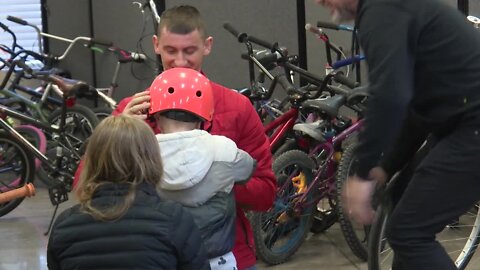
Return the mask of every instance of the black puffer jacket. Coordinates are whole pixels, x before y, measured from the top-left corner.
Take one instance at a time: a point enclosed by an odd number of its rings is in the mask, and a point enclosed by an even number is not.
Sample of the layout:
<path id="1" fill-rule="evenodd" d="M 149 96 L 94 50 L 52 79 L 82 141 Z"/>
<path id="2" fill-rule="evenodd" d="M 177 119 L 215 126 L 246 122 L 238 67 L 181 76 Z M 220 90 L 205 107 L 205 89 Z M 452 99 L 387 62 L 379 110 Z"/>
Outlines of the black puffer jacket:
<path id="1" fill-rule="evenodd" d="M 63 212 L 56 221 L 48 243 L 47 259 L 49 269 L 210 269 L 205 250 L 198 229 L 194 223 L 192 216 L 184 210 L 180 204 L 163 200 L 158 197 L 153 186 L 144 184 L 138 187 L 134 203 L 125 215 L 118 220 L 110 222 L 103 222 L 97 221 L 91 216 L 79 211 L 79 204 Z M 117 201 L 122 200 L 128 190 L 127 186 L 110 184 L 100 188 L 94 195 L 93 204 L 97 207 L 112 205 Z"/>

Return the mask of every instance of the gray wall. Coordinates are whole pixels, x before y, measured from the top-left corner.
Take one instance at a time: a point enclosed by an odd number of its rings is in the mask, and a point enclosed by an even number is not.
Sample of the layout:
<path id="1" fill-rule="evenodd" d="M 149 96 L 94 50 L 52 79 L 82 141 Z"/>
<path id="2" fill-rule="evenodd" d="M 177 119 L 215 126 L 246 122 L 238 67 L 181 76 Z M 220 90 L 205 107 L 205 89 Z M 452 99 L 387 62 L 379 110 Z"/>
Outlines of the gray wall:
<path id="1" fill-rule="evenodd" d="M 210 78 L 229 87 L 240 87 L 248 85 L 248 69 L 247 62 L 240 59 L 241 52 L 245 50 L 244 45 L 238 43 L 234 37 L 221 27 L 225 21 L 229 21 L 240 30 L 269 41 L 277 41 L 286 46 L 293 52 L 298 52 L 297 37 L 296 8 L 296 1 L 288 0 L 255 0 L 235 1 L 231 0 L 219 1 L 212 0 L 204 1 L 188 1 L 166 0 L 166 8 L 183 3 L 195 5 L 203 15 L 206 20 L 209 34 L 214 37 L 214 48 L 210 56 L 206 60 L 203 68 Z M 142 33 L 143 19 L 137 8 L 131 4 L 132 0 L 100 0 L 93 1 L 93 33 L 95 37 L 113 41 L 117 46 L 130 50 L 135 50 Z M 49 12 L 48 21 L 49 33 L 72 37 L 79 35 L 89 36 L 88 5 L 88 0 L 48 0 Z M 121 74 L 118 81 L 119 87 L 114 97 L 118 99 L 132 94 L 148 86 L 154 77 L 154 72 L 151 67 L 139 64 L 127 65 L 122 66 Z M 91 52 L 83 48 L 78 48 L 75 53 L 63 65 L 73 72 L 74 77 L 93 83 Z M 95 54 L 97 87 L 107 86 L 112 77 L 115 61 L 113 57 L 109 55 Z M 149 20 L 142 44 L 145 53 L 154 59 L 151 37 L 153 33 L 153 24 Z M 51 42 L 52 53 L 61 51 L 65 45 Z M 135 74 L 143 80 L 138 80 L 131 75 L 132 67 Z M 75 10 L 76 12 L 62 12 L 68 10 Z"/>
<path id="2" fill-rule="evenodd" d="M 298 42 L 296 0 L 245 0 L 241 1 L 227 0 L 195 0 L 166 0 L 166 7 L 187 3 L 196 6 L 206 19 L 209 34 L 214 37 L 213 52 L 206 59 L 203 68 L 207 75 L 212 79 L 227 86 L 236 88 L 248 85 L 248 66 L 245 60 L 240 59 L 241 52 L 245 51 L 245 46 L 237 42 L 235 38 L 221 26 L 227 20 L 239 30 L 268 41 L 277 41 L 288 48 L 291 54 L 298 54 Z M 154 32 L 150 14 L 146 14 L 147 21 L 143 30 L 144 21 L 138 9 L 130 2 L 134 0 L 92 0 L 93 18 L 93 33 L 95 37 L 113 41 L 118 46 L 125 49 L 143 51 L 153 59 L 147 64 L 123 64 L 118 80 L 119 88 L 114 96 L 117 100 L 147 87 L 154 77 L 154 58 L 151 37 Z M 47 0 L 48 10 L 48 27 L 50 33 L 72 38 L 79 35 L 90 36 L 90 32 L 88 0 Z M 95 54 L 92 62 L 92 51 L 79 47 L 62 64 L 72 72 L 75 78 L 82 79 L 92 83 L 94 78 L 92 66 L 95 61 L 97 84 L 98 88 L 107 86 L 112 78 L 116 59 L 111 55 Z M 312 34 L 307 33 L 307 67 L 312 72 L 323 74 L 326 61 L 324 44 Z M 327 9 L 315 4 L 313 0 L 305 0 L 306 21 L 315 26 L 318 20 L 330 21 Z M 349 51 L 351 46 L 351 33 L 326 30 L 332 40 Z M 480 1 L 472 0 L 470 4 L 471 15 L 480 15 Z M 51 41 L 51 52 L 60 52 L 66 47 L 65 43 Z M 442 0 L 456 6 L 456 0 Z M 136 42 L 143 37 L 142 42 Z"/>
<path id="3" fill-rule="evenodd" d="M 219 0 L 199 1 L 194 1 L 166 0 L 166 8 L 173 6 L 186 3 L 196 6 L 203 15 L 206 20 L 207 28 L 210 34 L 214 39 L 213 49 L 211 55 L 207 57 L 203 68 L 209 78 L 226 86 L 231 87 L 238 87 L 247 86 L 249 81 L 247 61 L 240 59 L 241 52 L 247 51 L 245 45 L 238 43 L 237 39 L 228 32 L 222 28 L 224 22 L 228 21 L 238 30 L 270 42 L 278 41 L 282 45 L 286 46 L 292 52 L 298 52 L 297 31 L 296 1 L 288 0 L 247 0 L 241 1 L 229 0 L 217 1 Z"/>

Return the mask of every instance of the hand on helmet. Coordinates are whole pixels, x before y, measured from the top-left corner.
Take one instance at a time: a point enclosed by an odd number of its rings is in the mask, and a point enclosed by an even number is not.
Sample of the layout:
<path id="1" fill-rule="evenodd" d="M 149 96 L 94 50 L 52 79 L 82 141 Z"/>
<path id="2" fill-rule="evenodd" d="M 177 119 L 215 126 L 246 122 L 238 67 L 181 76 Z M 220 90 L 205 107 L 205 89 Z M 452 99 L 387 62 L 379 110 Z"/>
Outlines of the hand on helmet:
<path id="1" fill-rule="evenodd" d="M 126 106 L 122 113 L 124 115 L 125 115 L 137 118 L 143 120 L 147 119 L 148 115 L 148 110 L 150 107 L 150 95 L 148 90 L 145 90 L 147 91 L 140 92 L 134 95 L 132 99 Z"/>

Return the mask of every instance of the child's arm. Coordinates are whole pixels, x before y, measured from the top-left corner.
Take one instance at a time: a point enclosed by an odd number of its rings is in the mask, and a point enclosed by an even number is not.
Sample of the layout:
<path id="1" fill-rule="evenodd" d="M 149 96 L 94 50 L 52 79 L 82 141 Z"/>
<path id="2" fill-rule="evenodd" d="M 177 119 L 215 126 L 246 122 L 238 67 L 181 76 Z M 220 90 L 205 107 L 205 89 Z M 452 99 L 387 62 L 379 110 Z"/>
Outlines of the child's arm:
<path id="1" fill-rule="evenodd" d="M 232 169 L 233 177 L 235 180 L 235 184 L 245 184 L 249 181 L 252 176 L 253 172 L 255 171 L 257 162 L 246 152 L 240 149 L 237 149 L 237 154 L 235 159 L 232 163 Z"/>
<path id="2" fill-rule="evenodd" d="M 173 218 L 171 219 L 175 221 L 171 223 L 171 239 L 173 240 L 177 255 L 177 269 L 198 269 L 202 270 L 210 269 L 210 267 L 205 247 L 201 238 L 200 232 L 193 219 L 194 218 L 177 203 Z"/>

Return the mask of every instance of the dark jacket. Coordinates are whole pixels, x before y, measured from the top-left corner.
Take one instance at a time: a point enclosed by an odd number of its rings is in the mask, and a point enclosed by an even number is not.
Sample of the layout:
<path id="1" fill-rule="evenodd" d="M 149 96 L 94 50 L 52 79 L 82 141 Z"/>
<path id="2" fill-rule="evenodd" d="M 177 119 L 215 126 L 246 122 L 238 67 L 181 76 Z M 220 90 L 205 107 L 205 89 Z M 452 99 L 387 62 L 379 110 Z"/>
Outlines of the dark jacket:
<path id="1" fill-rule="evenodd" d="M 49 269 L 210 269 L 205 250 L 198 229 L 194 223 L 191 215 L 184 211 L 180 204 L 160 199 L 155 191 L 155 187 L 147 184 L 141 184 L 137 190 L 134 203 L 124 216 L 117 220 L 109 222 L 96 221 L 92 216 L 79 211 L 79 204 L 66 210 L 57 218 L 48 243 L 47 260 Z M 93 205 L 97 207 L 107 207 L 115 204 L 124 198 L 128 191 L 128 186 L 109 184 L 99 188 L 94 194 Z"/>
<path id="2" fill-rule="evenodd" d="M 369 170 L 378 164 L 380 157 L 384 154 L 382 167 L 390 174 L 401 168 L 413 155 L 429 133 L 443 133 L 455 128 L 456 124 L 480 113 L 480 33 L 466 20 L 465 16 L 453 7 L 437 0 L 364 0 L 359 8 L 357 23 L 359 30 L 360 41 L 365 53 L 369 67 L 369 89 L 371 97 L 365 119 L 365 128 L 360 137 L 360 145 L 357 149 L 359 164 L 358 176 L 367 177 Z"/>
<path id="3" fill-rule="evenodd" d="M 212 258 L 220 256 L 231 251 L 235 241 L 235 202 L 233 193 L 229 194 L 223 192 L 219 192 L 210 199 L 203 205 L 195 207 L 185 207 L 186 210 L 191 213 L 197 226 L 199 227 L 204 244 L 207 251 L 207 257 Z"/>

